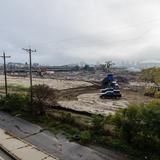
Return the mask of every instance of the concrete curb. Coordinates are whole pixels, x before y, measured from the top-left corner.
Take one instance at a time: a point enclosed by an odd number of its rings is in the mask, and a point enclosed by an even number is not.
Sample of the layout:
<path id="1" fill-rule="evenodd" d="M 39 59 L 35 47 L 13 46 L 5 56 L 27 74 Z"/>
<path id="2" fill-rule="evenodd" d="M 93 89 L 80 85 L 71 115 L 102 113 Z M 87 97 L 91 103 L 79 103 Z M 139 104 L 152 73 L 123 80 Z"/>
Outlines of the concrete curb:
<path id="1" fill-rule="evenodd" d="M 6 152 L 6 156 L 7 155 L 13 159 L 14 160 L 19 160 L 17 156 L 16 158 L 16 156 L 11 154 L 7 149 L 0 144 L 0 148 L 5 154 Z"/>

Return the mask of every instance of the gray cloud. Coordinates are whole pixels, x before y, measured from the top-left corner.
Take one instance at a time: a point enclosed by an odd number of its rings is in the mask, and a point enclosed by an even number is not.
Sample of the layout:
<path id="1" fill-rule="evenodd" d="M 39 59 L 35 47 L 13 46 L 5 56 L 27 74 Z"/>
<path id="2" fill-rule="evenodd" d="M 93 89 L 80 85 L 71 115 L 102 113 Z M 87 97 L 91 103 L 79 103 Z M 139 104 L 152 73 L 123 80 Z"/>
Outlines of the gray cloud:
<path id="1" fill-rule="evenodd" d="M 37 48 L 38 52 L 33 57 L 34 61 L 44 64 L 64 64 L 85 61 L 91 63 L 95 63 L 100 60 L 108 59 L 119 60 L 127 60 L 150 59 L 160 59 L 159 49 L 160 50 L 159 44 L 160 24 L 160 0 L 58 0 L 44 0 L 46 1 L 38 0 L 0 0 L 0 51 L 5 50 L 8 54 L 12 56 L 12 61 L 27 61 L 27 55 L 20 49 L 30 45 L 34 48 Z"/>

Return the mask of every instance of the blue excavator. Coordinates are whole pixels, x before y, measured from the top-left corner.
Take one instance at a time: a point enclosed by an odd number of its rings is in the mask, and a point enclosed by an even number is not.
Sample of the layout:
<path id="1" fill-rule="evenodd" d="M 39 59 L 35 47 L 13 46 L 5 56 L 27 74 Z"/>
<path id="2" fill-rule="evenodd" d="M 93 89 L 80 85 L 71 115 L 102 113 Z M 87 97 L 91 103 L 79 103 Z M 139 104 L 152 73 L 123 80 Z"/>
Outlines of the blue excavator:
<path id="1" fill-rule="evenodd" d="M 101 83 L 100 98 L 105 99 L 109 99 L 107 98 L 114 99 L 121 98 L 122 95 L 121 94 L 119 86 L 113 75 L 114 74 L 108 74 L 103 80 Z"/>

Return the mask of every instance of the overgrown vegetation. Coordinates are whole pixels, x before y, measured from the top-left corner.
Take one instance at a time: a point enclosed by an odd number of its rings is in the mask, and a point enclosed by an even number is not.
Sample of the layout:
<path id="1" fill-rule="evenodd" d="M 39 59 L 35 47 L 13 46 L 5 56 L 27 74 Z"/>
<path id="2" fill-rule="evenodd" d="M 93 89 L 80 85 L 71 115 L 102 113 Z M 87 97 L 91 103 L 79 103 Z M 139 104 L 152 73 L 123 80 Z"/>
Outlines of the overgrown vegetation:
<path id="1" fill-rule="evenodd" d="M 0 110 L 5 111 L 11 113 L 18 113 L 25 109 L 28 103 L 28 96 L 27 96 L 24 94 L 15 93 L 13 94 L 9 94 L 6 96 L 1 96 L 0 99 Z"/>
<path id="2" fill-rule="evenodd" d="M 104 134 L 105 130 L 104 129 L 105 121 L 105 117 L 104 117 L 100 115 L 93 115 L 92 118 L 93 132 L 98 135 L 100 135 Z"/>
<path id="3" fill-rule="evenodd" d="M 111 116 L 111 120 L 114 125 L 115 125 L 117 130 L 116 132 L 118 137 L 122 138 L 127 144 L 128 145 L 132 147 L 133 149 L 138 150 L 145 154 L 148 159 L 153 159 L 153 157 L 151 156 L 158 155 L 158 157 L 156 158 L 160 158 L 160 150 L 159 152 L 160 144 L 160 101 L 153 101 L 146 105 L 133 105 L 116 113 L 114 116 Z"/>
<path id="4" fill-rule="evenodd" d="M 146 81 L 144 82 L 149 82 L 153 83 L 158 86 L 159 86 L 160 80 L 160 68 L 152 67 L 154 68 L 150 68 L 144 69 L 142 70 L 140 75 L 140 79 Z"/>
<path id="5" fill-rule="evenodd" d="M 56 103 L 56 91 L 52 89 L 45 85 L 37 85 L 33 87 L 34 103 L 32 106 L 34 109 L 33 113 L 29 108 L 29 99 L 27 94 L 9 94 L 0 98 L 0 110 L 8 112 L 12 114 L 20 114 L 22 118 L 24 118 L 32 122 L 39 124 L 45 128 L 55 133 L 59 133 L 60 132 L 66 135 L 70 139 L 86 145 L 92 143 L 101 145 L 125 152 L 133 156 L 138 156 L 139 159 L 144 159 L 144 157 L 151 160 L 156 160 L 160 159 L 160 150 L 159 152 L 160 144 L 160 101 L 153 101 L 146 105 L 133 105 L 128 107 L 128 108 L 117 111 L 115 115 L 111 115 L 106 117 L 99 115 L 93 115 L 90 117 L 78 115 L 69 111 L 55 110 L 47 108 L 46 103 L 51 101 Z"/>
<path id="6" fill-rule="evenodd" d="M 29 89 L 29 88 L 22 85 L 12 84 L 10 84 L 6 87 L 8 87 L 8 91 L 12 93 L 18 93 L 16 92 L 21 93 L 24 92 L 22 93 L 27 93 Z M 4 86 L 0 86 L 0 90 L 3 91 L 4 91 L 5 87 Z"/>
<path id="7" fill-rule="evenodd" d="M 140 80 L 145 81 L 143 82 L 154 84 L 151 86 L 147 86 L 146 90 L 145 88 L 145 93 L 143 93 L 147 96 L 155 97 L 156 98 L 160 98 L 160 68 L 155 68 L 155 67 L 153 68 L 143 69 L 140 74 Z"/>

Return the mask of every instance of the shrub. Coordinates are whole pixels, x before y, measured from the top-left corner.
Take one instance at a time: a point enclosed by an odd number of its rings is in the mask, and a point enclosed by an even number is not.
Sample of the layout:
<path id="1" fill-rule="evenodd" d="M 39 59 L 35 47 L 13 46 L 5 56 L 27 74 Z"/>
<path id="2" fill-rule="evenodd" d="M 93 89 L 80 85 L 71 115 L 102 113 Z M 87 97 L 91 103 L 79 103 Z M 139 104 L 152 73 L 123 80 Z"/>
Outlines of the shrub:
<path id="1" fill-rule="evenodd" d="M 104 133 L 104 129 L 105 119 L 103 116 L 99 115 L 93 115 L 92 118 L 92 123 L 94 131 L 96 134 L 103 134 Z"/>
<path id="2" fill-rule="evenodd" d="M 68 113 L 62 112 L 61 115 L 61 121 L 65 123 L 67 123 L 73 125 L 75 124 L 75 118 L 70 114 L 72 113 Z"/>
<path id="3" fill-rule="evenodd" d="M 160 98 L 160 91 L 157 91 L 155 94 L 155 98 Z"/>
<path id="4" fill-rule="evenodd" d="M 154 97 L 155 95 L 156 90 L 155 89 L 154 87 L 148 87 L 150 88 L 146 88 L 144 92 L 144 95 L 147 96 Z"/>
<path id="5" fill-rule="evenodd" d="M 153 87 L 148 87 L 150 88 L 146 88 L 144 94 L 146 96 L 155 97 L 156 98 L 160 98 L 160 92 L 157 88 Z"/>
<path id="6" fill-rule="evenodd" d="M 6 96 L 2 96 L 0 99 L 0 109 L 7 112 L 11 113 L 20 111 L 25 108 L 24 107 L 26 104 L 27 106 L 28 100 L 28 96 L 27 96 L 23 94 L 19 94 L 13 93 L 15 94 L 9 94 Z"/>
<path id="7" fill-rule="evenodd" d="M 118 132 L 120 137 L 121 135 L 123 139 L 134 148 L 139 149 L 143 151 L 149 151 L 151 152 L 158 151 L 160 146 L 160 101 L 154 101 L 146 105 L 141 105 L 129 106 L 128 108 L 120 110 L 120 111 L 116 113 L 113 117 L 113 122 L 116 126 L 119 132 Z"/>
<path id="8" fill-rule="evenodd" d="M 90 131 L 82 131 L 80 135 L 80 142 L 83 143 L 87 143 L 91 141 L 91 135 Z"/>

